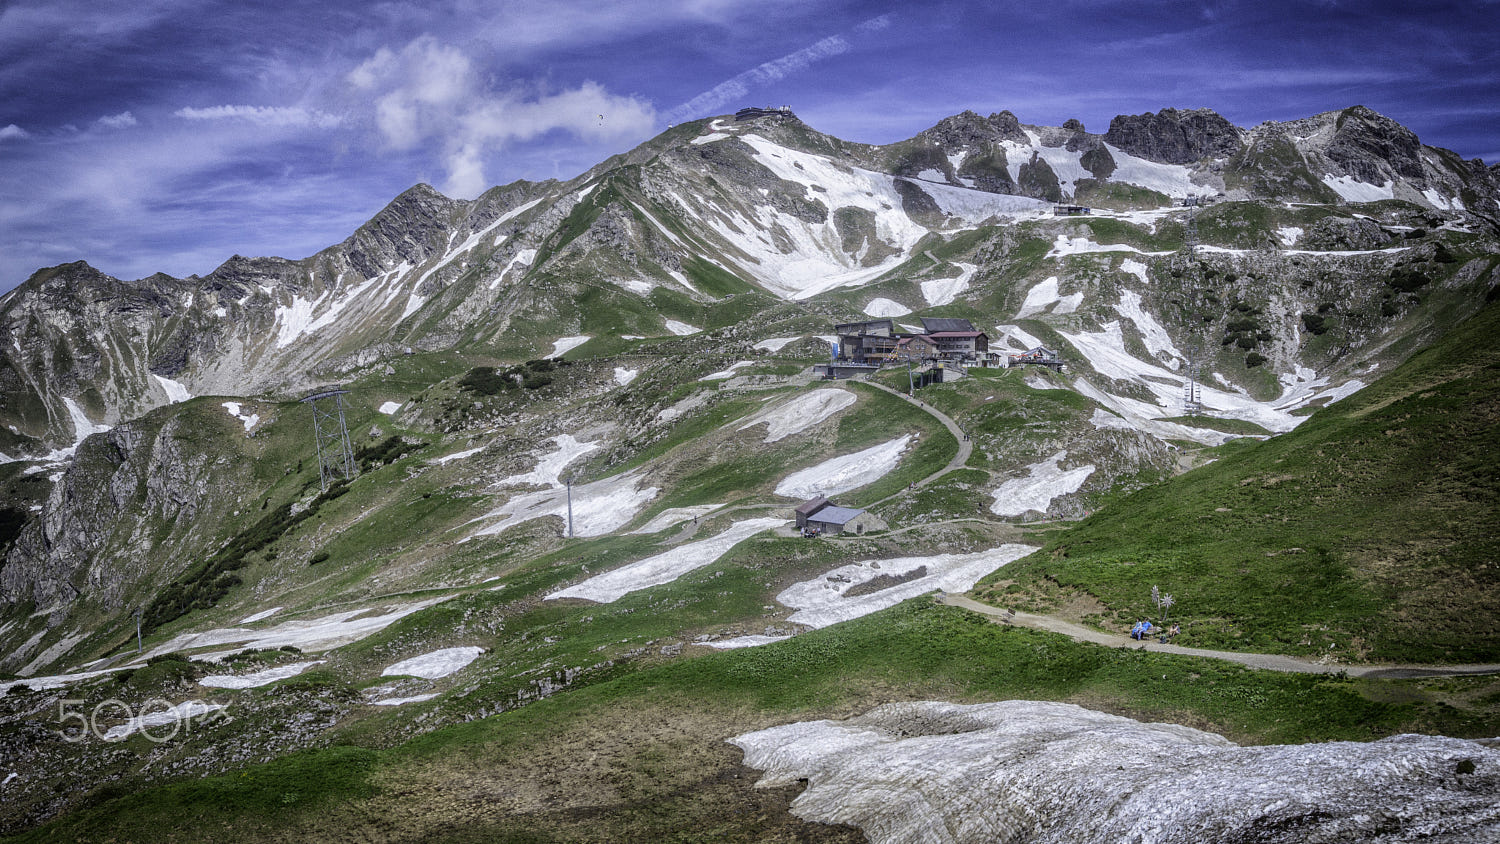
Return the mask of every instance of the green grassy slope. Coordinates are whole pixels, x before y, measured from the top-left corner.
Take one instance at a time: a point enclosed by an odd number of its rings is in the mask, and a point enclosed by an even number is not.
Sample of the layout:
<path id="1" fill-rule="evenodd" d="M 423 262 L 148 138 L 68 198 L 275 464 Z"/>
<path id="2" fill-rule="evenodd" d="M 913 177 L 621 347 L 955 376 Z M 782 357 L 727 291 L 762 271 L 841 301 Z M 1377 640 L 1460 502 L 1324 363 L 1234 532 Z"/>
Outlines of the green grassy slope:
<path id="1" fill-rule="evenodd" d="M 1436 345 L 1368 388 L 1313 415 L 1296 431 L 1259 444 L 1231 443 L 1218 462 L 1134 495 L 1054 538 L 1042 552 L 1007 569 L 977 591 L 994 602 L 1058 605 L 1065 596 L 1086 593 L 1104 603 L 1094 620 L 1111 629 L 1152 614 L 1150 587 L 1156 584 L 1179 600 L 1173 615 L 1184 624 L 1183 644 L 1303 654 L 1331 653 L 1342 659 L 1449 662 L 1495 662 L 1500 656 L 1500 477 L 1495 458 L 1500 441 L 1500 305 L 1492 303 Z"/>

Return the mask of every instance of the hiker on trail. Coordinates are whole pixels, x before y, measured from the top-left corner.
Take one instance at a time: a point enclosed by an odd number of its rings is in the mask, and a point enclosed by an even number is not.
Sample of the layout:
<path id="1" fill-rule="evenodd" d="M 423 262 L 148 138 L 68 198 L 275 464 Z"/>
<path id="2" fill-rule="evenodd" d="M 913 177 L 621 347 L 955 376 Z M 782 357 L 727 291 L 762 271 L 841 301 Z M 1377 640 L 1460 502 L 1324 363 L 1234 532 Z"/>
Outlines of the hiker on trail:
<path id="1" fill-rule="evenodd" d="M 1170 629 L 1168 634 L 1169 638 L 1174 637 L 1180 633 L 1180 625 L 1175 623 L 1174 623 Z"/>

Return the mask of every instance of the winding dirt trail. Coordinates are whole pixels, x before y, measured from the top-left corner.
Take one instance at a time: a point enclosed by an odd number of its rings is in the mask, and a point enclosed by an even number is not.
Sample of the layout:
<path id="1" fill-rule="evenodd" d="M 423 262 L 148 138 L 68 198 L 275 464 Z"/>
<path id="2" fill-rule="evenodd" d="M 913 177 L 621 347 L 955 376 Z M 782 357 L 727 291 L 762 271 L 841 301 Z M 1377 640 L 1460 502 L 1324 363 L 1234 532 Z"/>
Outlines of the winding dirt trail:
<path id="1" fill-rule="evenodd" d="M 1079 641 L 1085 641 L 1109 647 L 1142 649 L 1155 652 L 1212 658 L 1234 662 L 1259 669 L 1292 673 L 1321 674 L 1344 674 L 1354 677 L 1390 679 L 1497 674 L 1500 670 L 1500 664 L 1439 666 L 1433 665 L 1355 665 L 1318 663 L 1283 655 L 1221 651 L 1163 644 L 1153 640 L 1139 641 L 1050 617 L 1006 610 L 985 604 L 962 595 L 943 593 L 938 598 L 939 603 L 976 612 L 1002 623 L 1061 634 Z"/>
<path id="2" fill-rule="evenodd" d="M 930 475 L 914 483 L 914 487 L 923 487 L 947 474 L 964 467 L 972 453 L 973 443 L 966 439 L 963 431 L 953 419 L 930 405 L 882 384 L 860 378 L 860 383 L 888 393 L 916 406 L 942 423 L 958 442 L 959 450 L 946 466 Z M 902 493 L 897 493 L 868 505 L 867 509 L 877 506 L 896 497 Z"/>

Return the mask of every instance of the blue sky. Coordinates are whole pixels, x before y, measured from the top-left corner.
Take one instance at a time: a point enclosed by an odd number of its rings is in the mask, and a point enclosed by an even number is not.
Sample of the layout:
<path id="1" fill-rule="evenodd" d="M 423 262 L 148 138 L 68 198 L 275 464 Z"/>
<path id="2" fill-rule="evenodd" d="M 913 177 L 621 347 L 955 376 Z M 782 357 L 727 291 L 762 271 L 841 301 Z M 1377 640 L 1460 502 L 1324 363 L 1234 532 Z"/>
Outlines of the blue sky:
<path id="1" fill-rule="evenodd" d="M 403 189 L 423 180 L 458 198 L 518 179 L 569 178 L 676 122 L 756 104 L 788 104 L 812 127 L 851 140 L 882 144 L 908 137 L 955 112 L 1011 110 L 1025 123 L 1055 125 L 1074 117 L 1101 133 L 1115 114 L 1210 106 L 1242 127 L 1363 104 L 1404 123 L 1428 143 L 1496 163 L 1500 154 L 1500 2 L 1166 2 L 976 2 L 842 2 L 838 0 L 444 0 L 292 4 L 245 0 L 0 0 L 0 290 L 12 288 L 37 268 L 82 259 L 116 276 L 207 274 L 232 254 L 304 257 L 343 239 Z"/>

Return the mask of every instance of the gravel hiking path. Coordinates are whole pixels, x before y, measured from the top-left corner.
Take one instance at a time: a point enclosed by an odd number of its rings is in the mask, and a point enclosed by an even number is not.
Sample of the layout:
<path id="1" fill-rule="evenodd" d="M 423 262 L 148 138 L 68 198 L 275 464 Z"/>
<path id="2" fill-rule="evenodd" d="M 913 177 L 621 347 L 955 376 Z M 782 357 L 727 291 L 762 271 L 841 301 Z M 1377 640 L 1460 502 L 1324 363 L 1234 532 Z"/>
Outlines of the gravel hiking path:
<path id="1" fill-rule="evenodd" d="M 1010 611 L 982 603 L 962 595 L 941 593 L 937 602 L 979 613 L 1001 623 L 1062 634 L 1079 641 L 1085 641 L 1109 647 L 1142 649 L 1156 652 L 1221 659 L 1259 669 L 1292 673 L 1331 674 L 1343 673 L 1348 676 L 1391 679 L 1494 674 L 1500 673 L 1500 664 L 1439 666 L 1435 665 L 1368 665 L 1324 664 L 1282 655 L 1222 651 L 1163 644 L 1153 640 L 1137 641 L 1125 636 L 1109 633 L 1047 616 Z"/>
<path id="2" fill-rule="evenodd" d="M 914 486 L 923 487 L 943 476 L 965 466 L 972 452 L 973 443 L 965 439 L 964 433 L 953 419 L 930 405 L 884 385 L 861 378 L 859 382 L 900 398 L 917 406 L 942 423 L 955 438 L 959 445 L 959 451 L 945 467 L 921 480 L 915 482 Z M 868 505 L 866 509 L 870 509 L 894 498 L 903 493 L 898 493 Z"/>

